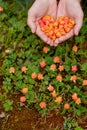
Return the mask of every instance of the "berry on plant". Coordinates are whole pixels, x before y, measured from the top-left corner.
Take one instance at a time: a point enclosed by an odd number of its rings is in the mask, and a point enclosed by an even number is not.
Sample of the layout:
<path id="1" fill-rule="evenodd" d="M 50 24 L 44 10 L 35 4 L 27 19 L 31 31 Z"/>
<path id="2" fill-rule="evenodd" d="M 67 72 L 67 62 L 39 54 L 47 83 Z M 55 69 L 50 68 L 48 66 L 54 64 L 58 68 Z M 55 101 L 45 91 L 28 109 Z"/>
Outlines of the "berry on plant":
<path id="1" fill-rule="evenodd" d="M 54 70 L 52 71 L 56 70 L 56 66 L 57 65 L 53 64 L 50 66 L 50 70 Z"/>
<path id="2" fill-rule="evenodd" d="M 74 83 L 75 81 L 76 83 L 77 77 L 76 75 L 72 75 L 71 78 L 71 79 Z"/>
<path id="3" fill-rule="evenodd" d="M 56 102 L 60 104 L 62 101 L 62 97 L 60 96 L 56 97 L 55 103 Z"/>
<path id="4" fill-rule="evenodd" d="M 86 86 L 87 86 L 87 80 L 83 80 L 83 85 Z"/>
<path id="5" fill-rule="evenodd" d="M 26 73 L 28 69 L 28 67 L 27 69 L 24 65 L 21 69 L 22 72 Z"/>
<path id="6" fill-rule="evenodd" d="M 46 66 L 46 62 L 45 61 L 41 61 L 43 62 L 40 62 L 40 67 L 43 68 Z"/>
<path id="7" fill-rule="evenodd" d="M 28 93 L 28 88 L 23 88 L 22 91 L 23 95 L 24 94 Z"/>
<path id="8" fill-rule="evenodd" d="M 46 103 L 44 102 L 40 102 L 39 106 L 41 107 L 39 108 L 46 108 Z"/>
<path id="9" fill-rule="evenodd" d="M 43 47 L 43 52 L 46 53 L 50 50 L 49 49 L 48 47 Z"/>
<path id="10" fill-rule="evenodd" d="M 81 99 L 79 98 L 77 98 L 75 102 L 75 103 L 79 105 L 80 103 L 81 105 Z"/>
<path id="11" fill-rule="evenodd" d="M 14 73 L 15 72 L 15 68 L 14 67 L 10 67 L 10 73 Z"/>
<path id="12" fill-rule="evenodd" d="M 25 96 L 21 96 L 20 98 L 20 102 L 25 102 L 26 101 L 26 97 Z"/>
<path id="13" fill-rule="evenodd" d="M 59 65 L 59 68 L 58 69 L 60 72 L 64 70 L 64 66 L 63 65 Z"/>
<path id="14" fill-rule="evenodd" d="M 38 80 L 42 80 L 43 78 L 43 74 L 38 74 L 37 78 L 38 76 Z"/>
<path id="15" fill-rule="evenodd" d="M 53 98 L 56 98 L 57 96 L 57 94 L 55 90 L 51 93 L 51 94 Z"/>
<path id="16" fill-rule="evenodd" d="M 56 63 L 60 63 L 60 58 L 57 56 L 55 56 L 53 60 L 55 64 Z"/>
<path id="17" fill-rule="evenodd" d="M 36 79 L 37 77 L 37 75 L 34 71 L 31 75 L 32 79 Z"/>
<path id="18" fill-rule="evenodd" d="M 57 80 L 61 82 L 63 78 L 62 77 L 61 75 L 57 75 L 56 77 L 56 81 Z"/>
<path id="19" fill-rule="evenodd" d="M 0 7 L 0 12 L 4 11 L 3 10 L 3 7 L 1 5 Z"/>
<path id="20" fill-rule="evenodd" d="M 70 104 L 66 103 L 65 105 L 64 103 L 64 107 L 65 109 L 69 109 L 70 108 Z"/>
<path id="21" fill-rule="evenodd" d="M 75 44 L 72 48 L 73 51 L 76 52 L 77 52 L 78 48 Z"/>
<path id="22" fill-rule="evenodd" d="M 75 65 L 71 67 L 71 70 L 74 72 L 78 71 L 77 70 L 77 66 Z"/>
<path id="23" fill-rule="evenodd" d="M 54 86 L 50 85 L 49 86 L 47 89 L 51 92 L 54 90 Z"/>
<path id="24" fill-rule="evenodd" d="M 72 98 L 75 102 L 77 98 L 77 93 L 73 93 L 72 96 Z"/>
<path id="25" fill-rule="evenodd" d="M 9 54 L 10 51 L 7 49 L 4 51 L 6 54 Z"/>

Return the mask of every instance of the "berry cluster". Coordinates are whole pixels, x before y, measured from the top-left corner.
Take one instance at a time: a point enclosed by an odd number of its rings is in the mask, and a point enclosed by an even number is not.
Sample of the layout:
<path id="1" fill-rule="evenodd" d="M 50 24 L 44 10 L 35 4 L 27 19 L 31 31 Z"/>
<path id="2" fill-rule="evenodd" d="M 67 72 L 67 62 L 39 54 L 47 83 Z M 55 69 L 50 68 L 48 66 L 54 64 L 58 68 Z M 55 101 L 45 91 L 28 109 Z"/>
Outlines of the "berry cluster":
<path id="1" fill-rule="evenodd" d="M 52 40 L 55 41 L 57 37 L 58 38 L 64 35 L 66 35 L 66 33 L 70 32 L 70 30 L 74 27 L 75 23 L 75 21 L 70 18 L 66 16 L 62 16 L 57 19 L 57 20 L 52 16 L 45 16 L 39 20 L 39 24 L 41 29 L 45 34 L 47 36 Z"/>

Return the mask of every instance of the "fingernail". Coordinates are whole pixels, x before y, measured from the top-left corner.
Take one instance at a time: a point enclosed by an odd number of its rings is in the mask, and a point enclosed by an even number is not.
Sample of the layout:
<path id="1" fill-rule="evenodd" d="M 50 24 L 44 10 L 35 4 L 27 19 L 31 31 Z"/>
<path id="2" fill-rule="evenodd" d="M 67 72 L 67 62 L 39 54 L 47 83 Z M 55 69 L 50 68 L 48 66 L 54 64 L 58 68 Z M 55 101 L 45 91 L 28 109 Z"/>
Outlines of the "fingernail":
<path id="1" fill-rule="evenodd" d="M 36 31 L 32 30 L 31 29 L 32 33 L 36 33 L 34 32 Z"/>

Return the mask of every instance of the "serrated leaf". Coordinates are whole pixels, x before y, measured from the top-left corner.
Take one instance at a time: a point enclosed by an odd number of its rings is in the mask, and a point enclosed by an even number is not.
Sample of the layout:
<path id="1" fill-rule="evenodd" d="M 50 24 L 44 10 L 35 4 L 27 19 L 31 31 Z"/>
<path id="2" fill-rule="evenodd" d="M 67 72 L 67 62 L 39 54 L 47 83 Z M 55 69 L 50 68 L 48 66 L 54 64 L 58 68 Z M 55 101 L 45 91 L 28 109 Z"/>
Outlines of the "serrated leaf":
<path id="1" fill-rule="evenodd" d="M 86 71 L 87 73 L 87 61 L 85 64 L 84 62 L 81 66 L 81 70 Z"/>

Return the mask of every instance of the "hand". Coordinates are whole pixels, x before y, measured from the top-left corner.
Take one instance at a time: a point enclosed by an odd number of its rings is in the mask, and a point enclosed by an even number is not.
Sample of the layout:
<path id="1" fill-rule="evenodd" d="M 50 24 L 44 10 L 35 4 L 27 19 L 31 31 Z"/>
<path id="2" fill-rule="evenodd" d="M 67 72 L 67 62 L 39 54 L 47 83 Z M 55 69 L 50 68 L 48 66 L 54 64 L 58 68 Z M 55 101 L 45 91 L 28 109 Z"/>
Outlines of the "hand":
<path id="1" fill-rule="evenodd" d="M 45 0 L 36 0 L 30 9 L 29 8 L 28 14 L 28 18 L 27 22 L 29 27 L 31 28 L 32 32 L 32 33 L 36 33 L 43 41 L 52 46 L 53 45 L 53 41 L 49 38 L 42 32 L 38 23 L 38 20 L 42 18 L 41 17 L 45 16 L 46 15 L 50 15 L 55 17 L 56 19 L 57 8 L 57 4 L 56 0 L 47 0 L 49 1 Z"/>
<path id="2" fill-rule="evenodd" d="M 55 40 L 54 46 L 55 46 L 59 45 L 57 44 L 60 43 L 68 39 L 74 35 L 78 35 L 79 32 L 82 26 L 83 18 L 83 13 L 82 9 L 80 5 L 80 0 L 60 0 L 58 6 L 57 14 L 57 18 L 60 16 L 67 16 L 74 20 L 75 20 L 76 24 L 72 30 L 64 36 L 60 37 L 60 38 Z"/>

